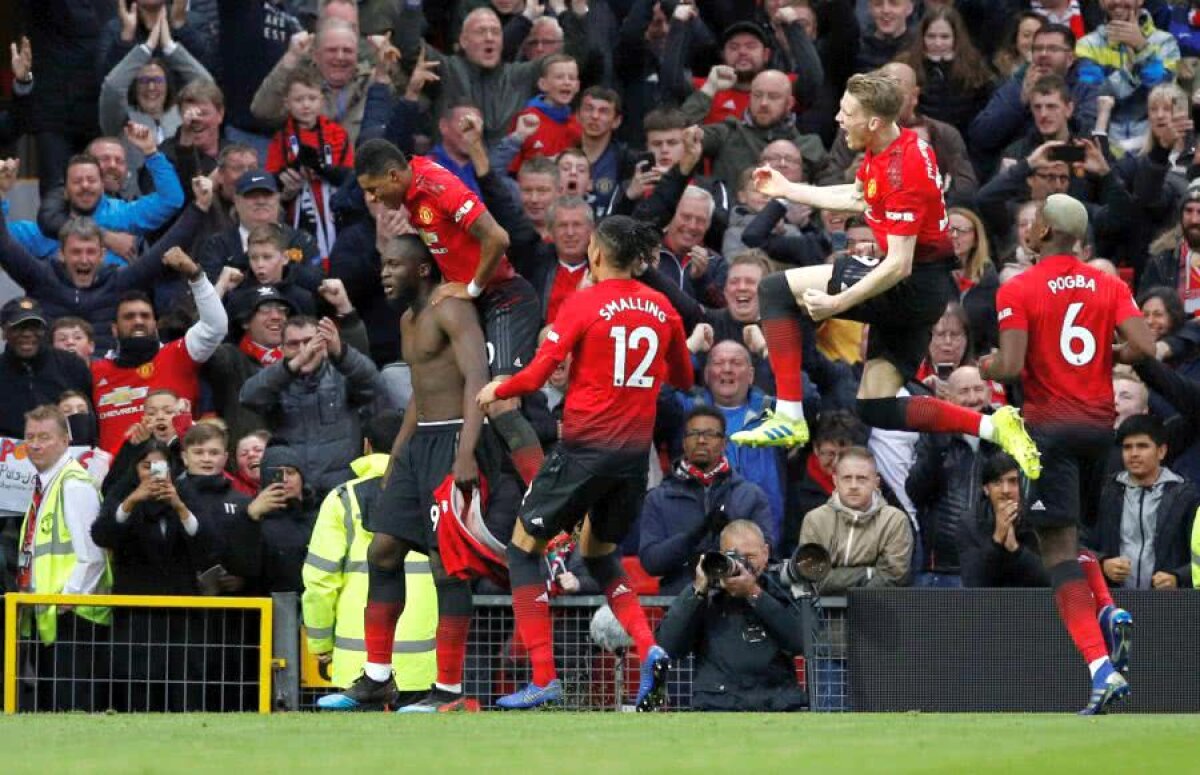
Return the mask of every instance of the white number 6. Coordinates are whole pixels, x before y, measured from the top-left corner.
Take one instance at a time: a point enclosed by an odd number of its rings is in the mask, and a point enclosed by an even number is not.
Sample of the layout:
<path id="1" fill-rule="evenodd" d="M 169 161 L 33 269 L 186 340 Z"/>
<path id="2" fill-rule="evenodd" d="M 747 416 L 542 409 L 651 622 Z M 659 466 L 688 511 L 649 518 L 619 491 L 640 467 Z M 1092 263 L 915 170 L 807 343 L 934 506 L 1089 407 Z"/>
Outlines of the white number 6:
<path id="1" fill-rule="evenodd" d="M 1076 326 L 1075 322 L 1084 305 L 1082 302 L 1074 302 L 1068 306 L 1060 336 L 1060 351 L 1065 360 L 1070 364 L 1076 366 L 1083 366 L 1092 361 L 1097 351 L 1096 340 L 1091 331 L 1082 326 Z"/>

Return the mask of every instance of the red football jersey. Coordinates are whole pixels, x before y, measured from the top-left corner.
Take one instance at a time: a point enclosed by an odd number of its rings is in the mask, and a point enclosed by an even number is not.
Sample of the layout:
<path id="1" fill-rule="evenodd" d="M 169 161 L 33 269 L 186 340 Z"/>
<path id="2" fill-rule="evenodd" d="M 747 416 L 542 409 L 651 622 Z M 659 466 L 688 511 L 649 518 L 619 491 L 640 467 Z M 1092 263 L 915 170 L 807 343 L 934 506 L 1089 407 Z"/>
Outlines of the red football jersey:
<path id="1" fill-rule="evenodd" d="M 1001 286 L 997 295 L 999 330 L 1026 330 L 1029 340 L 1022 376 L 1025 398 L 1023 413 L 1030 425 L 1077 424 L 1111 428 L 1116 417 L 1112 384 L 1113 354 L 1111 344 L 1118 325 L 1141 314 L 1126 283 L 1093 268 L 1068 254 L 1047 257 Z"/>
<path id="2" fill-rule="evenodd" d="M 192 358 L 182 337 L 161 347 L 153 359 L 136 368 L 121 368 L 111 359 L 103 359 L 92 362 L 93 394 L 97 415 L 100 448 L 115 455 L 124 442 L 124 435 L 130 427 L 142 419 L 145 397 L 151 390 L 165 388 L 190 401 L 193 407 L 197 407 L 199 389 L 198 372 L 199 366 Z"/>
<path id="3" fill-rule="evenodd" d="M 867 208 L 865 215 L 881 251 L 887 252 L 887 236 L 917 236 L 914 262 L 930 262 L 951 259 L 953 252 L 948 231 L 948 219 L 941 189 L 941 178 L 933 149 L 910 129 L 901 129 L 899 137 L 879 154 L 867 150 L 856 177 L 861 184 Z"/>
<path id="4" fill-rule="evenodd" d="M 576 116 L 573 112 L 565 123 L 558 122 L 536 107 L 527 107 L 517 114 L 513 122 L 514 127 L 522 115 L 531 114 L 539 119 L 538 129 L 524 141 L 519 152 L 510 165 L 509 171 L 515 174 L 527 160 L 537 156 L 543 156 L 554 160 L 561 151 L 581 145 L 582 128 Z"/>
<path id="5" fill-rule="evenodd" d="M 457 177 L 436 163 L 426 158 L 414 156 L 410 160 L 412 180 L 405 198 L 410 221 L 430 250 L 443 276 L 447 281 L 468 283 L 473 279 L 480 260 L 480 244 L 468 231 L 471 226 L 486 210 L 480 198 Z M 497 282 L 513 278 L 514 272 L 506 256 L 502 258 L 490 282 Z"/>
<path id="6" fill-rule="evenodd" d="M 652 440 L 658 392 L 665 381 L 683 390 L 692 387 L 692 364 L 681 319 L 665 297 L 636 280 L 608 280 L 575 293 L 559 311 L 550 332 L 531 365 L 500 386 L 495 395 L 504 399 L 539 389 L 569 353 L 573 356 L 563 414 L 563 443 L 569 447 L 640 458 L 643 466 Z"/>

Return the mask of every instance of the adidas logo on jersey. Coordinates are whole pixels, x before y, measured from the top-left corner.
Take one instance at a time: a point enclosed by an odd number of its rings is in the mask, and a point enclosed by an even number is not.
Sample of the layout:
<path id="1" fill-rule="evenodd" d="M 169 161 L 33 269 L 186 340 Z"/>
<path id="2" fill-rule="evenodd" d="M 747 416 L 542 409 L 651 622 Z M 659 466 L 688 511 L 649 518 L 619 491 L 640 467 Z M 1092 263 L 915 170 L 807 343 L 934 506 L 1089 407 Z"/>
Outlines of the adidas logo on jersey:
<path id="1" fill-rule="evenodd" d="M 730 111 L 736 110 L 736 103 L 731 99 L 727 100 L 721 105 L 722 109 Z"/>
<path id="2" fill-rule="evenodd" d="M 535 602 L 547 604 L 548 605 L 549 601 L 548 592 L 542 592 L 536 599 L 535 597 Z"/>
<path id="3" fill-rule="evenodd" d="M 1046 511 L 1046 508 L 1040 499 L 1034 502 L 1030 507 L 1030 511 Z"/>
<path id="4" fill-rule="evenodd" d="M 523 364 L 520 357 L 516 357 L 513 361 L 513 365 L 518 368 L 522 368 Z"/>
<path id="5" fill-rule="evenodd" d="M 544 144 L 540 139 L 534 142 L 532 147 L 535 151 L 544 148 Z"/>
<path id="6" fill-rule="evenodd" d="M 621 583 L 614 589 L 611 595 L 612 599 L 626 594 L 629 594 L 633 591 L 623 583 Z"/>

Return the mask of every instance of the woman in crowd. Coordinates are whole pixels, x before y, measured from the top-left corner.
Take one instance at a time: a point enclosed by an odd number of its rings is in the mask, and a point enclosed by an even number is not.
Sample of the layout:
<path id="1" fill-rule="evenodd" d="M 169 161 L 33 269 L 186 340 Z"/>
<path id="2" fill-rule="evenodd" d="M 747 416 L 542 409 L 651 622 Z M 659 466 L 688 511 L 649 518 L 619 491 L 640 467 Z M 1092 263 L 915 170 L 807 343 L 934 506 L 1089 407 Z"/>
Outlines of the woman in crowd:
<path id="1" fill-rule="evenodd" d="M 991 254 L 989 241 L 982 222 L 974 212 L 966 208 L 954 207 L 948 213 L 950 237 L 958 264 L 954 274 L 960 293 L 960 301 L 967 314 L 972 335 L 971 347 L 976 352 L 986 352 L 998 345 L 998 335 L 995 302 L 999 281 Z"/>
<path id="2" fill-rule="evenodd" d="M 992 65 L 1002 79 L 1010 77 L 1020 69 L 1029 65 L 1032 60 L 1032 42 L 1037 31 L 1043 27 L 1045 23 L 1042 17 L 1035 12 L 1027 10 L 1016 16 L 1005 38 L 1005 42 L 992 57 Z"/>
<path id="3" fill-rule="evenodd" d="M 152 28 L 150 37 L 144 44 L 133 46 L 123 59 L 106 76 L 102 85 L 99 104 L 101 130 L 108 135 L 117 135 L 128 120 L 148 126 L 155 130 L 157 140 L 160 144 L 175 134 L 182 122 L 182 117 L 175 101 L 175 93 L 185 84 L 196 79 L 212 80 L 212 76 L 184 47 L 172 40 L 169 24 L 164 21 Z M 161 51 L 161 56 L 155 56 L 156 49 Z"/>
<path id="4" fill-rule="evenodd" d="M 126 479 L 107 495 L 91 533 L 97 545 L 112 551 L 113 594 L 198 595 L 197 576 L 216 562 L 211 532 L 183 503 L 170 472 L 170 451 L 165 443 L 153 438 L 140 447 L 133 463 L 137 481 Z M 204 658 L 199 649 L 192 655 L 184 645 L 188 632 L 201 632 L 198 612 L 183 609 L 158 610 L 117 607 L 113 624 L 114 708 L 131 711 L 198 710 L 202 705 L 199 683 L 187 683 L 189 672 L 194 680 Z"/>
<path id="5" fill-rule="evenodd" d="M 915 70 L 921 91 L 918 110 L 921 115 L 951 124 L 965 136 L 970 121 L 985 107 L 994 87 L 994 75 L 971 41 L 959 14 L 951 7 L 930 8 L 922 19 L 912 42 L 897 58 Z"/>

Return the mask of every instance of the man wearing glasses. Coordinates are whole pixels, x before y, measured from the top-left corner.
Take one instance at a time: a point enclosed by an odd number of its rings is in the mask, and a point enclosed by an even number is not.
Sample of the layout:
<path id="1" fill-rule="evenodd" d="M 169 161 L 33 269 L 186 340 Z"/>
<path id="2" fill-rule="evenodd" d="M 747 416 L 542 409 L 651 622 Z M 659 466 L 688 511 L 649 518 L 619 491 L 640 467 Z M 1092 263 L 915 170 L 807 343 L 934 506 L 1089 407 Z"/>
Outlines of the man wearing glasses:
<path id="1" fill-rule="evenodd" d="M 984 110 L 973 120 L 968 130 L 967 140 L 982 178 L 986 176 L 1004 149 L 1035 127 L 1030 102 L 1033 85 L 1046 75 L 1056 75 L 1066 80 L 1074 107 L 1074 115 L 1080 133 L 1089 133 L 1096 121 L 1099 84 L 1081 79 L 1074 53 L 1076 36 L 1069 27 L 1049 23 L 1035 34 L 1032 46 L 1033 61 L 1027 68 L 1018 71 L 995 91 Z"/>
<path id="2" fill-rule="evenodd" d="M 740 519 L 753 521 L 762 531 L 768 546 L 773 544 L 775 529 L 765 493 L 755 484 L 746 480 L 734 469 L 726 455 L 726 416 L 720 409 L 700 404 L 688 413 L 683 436 L 683 454 L 661 484 L 646 494 L 641 515 L 639 557 L 648 573 L 661 576 L 660 589 L 662 594 L 678 594 L 693 580 L 696 558 L 705 551 L 718 551 L 721 531 L 729 522 Z"/>

